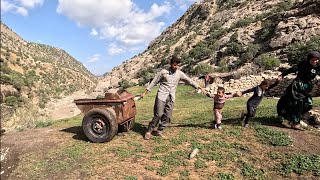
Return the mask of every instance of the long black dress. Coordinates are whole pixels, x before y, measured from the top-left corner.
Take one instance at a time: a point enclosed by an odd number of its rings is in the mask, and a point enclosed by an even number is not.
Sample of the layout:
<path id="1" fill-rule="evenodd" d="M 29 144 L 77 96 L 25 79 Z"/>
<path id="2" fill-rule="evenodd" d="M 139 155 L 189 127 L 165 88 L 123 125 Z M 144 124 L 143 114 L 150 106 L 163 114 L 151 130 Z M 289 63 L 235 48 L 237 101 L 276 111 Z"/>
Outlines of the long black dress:
<path id="1" fill-rule="evenodd" d="M 286 71 L 287 72 L 282 73 L 282 77 L 283 77 L 291 73 L 298 73 L 296 78 L 293 81 L 287 88 L 284 94 L 278 102 L 277 107 L 277 111 L 278 115 L 286 119 L 294 124 L 298 124 L 300 121 L 302 115 L 312 109 L 312 98 L 310 92 L 312 91 L 313 85 L 311 81 L 318 75 L 320 74 L 320 66 L 315 67 L 310 64 L 309 60 L 304 60 L 306 61 L 301 61 L 298 65 L 294 66 Z"/>

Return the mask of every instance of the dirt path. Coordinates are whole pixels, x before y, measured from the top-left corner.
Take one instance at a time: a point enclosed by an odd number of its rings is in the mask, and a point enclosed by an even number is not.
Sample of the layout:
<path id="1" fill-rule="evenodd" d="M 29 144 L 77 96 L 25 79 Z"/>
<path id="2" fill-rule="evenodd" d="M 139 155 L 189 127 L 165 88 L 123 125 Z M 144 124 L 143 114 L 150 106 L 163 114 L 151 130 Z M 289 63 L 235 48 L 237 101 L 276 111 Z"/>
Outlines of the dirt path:
<path id="1" fill-rule="evenodd" d="M 56 99 L 52 101 L 47 104 L 43 111 L 53 120 L 55 120 L 73 117 L 74 116 L 80 113 L 80 111 L 77 107 L 73 102 L 76 99 L 94 98 L 97 97 L 93 94 L 87 94 L 83 91 L 77 91 L 72 94 L 72 95 L 65 97 L 61 99 Z"/>
<path id="2" fill-rule="evenodd" d="M 20 160 L 20 156 L 27 153 L 31 152 L 40 153 L 45 153 L 47 150 L 65 140 L 61 138 L 61 132 L 59 132 L 59 129 L 45 128 L 35 129 L 29 130 L 22 132 L 18 132 L 6 133 L 1 136 L 1 179 L 5 179 L 9 177 L 10 173 L 18 166 Z"/>

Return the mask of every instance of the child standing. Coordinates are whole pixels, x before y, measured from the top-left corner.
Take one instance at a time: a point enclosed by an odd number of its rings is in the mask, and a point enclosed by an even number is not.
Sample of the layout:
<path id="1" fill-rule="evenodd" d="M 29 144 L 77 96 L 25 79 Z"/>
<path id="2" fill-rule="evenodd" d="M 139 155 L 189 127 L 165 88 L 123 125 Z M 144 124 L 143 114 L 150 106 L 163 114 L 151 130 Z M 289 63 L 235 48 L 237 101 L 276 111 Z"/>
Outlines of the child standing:
<path id="1" fill-rule="evenodd" d="M 247 104 L 247 113 L 242 116 L 241 118 L 243 122 L 243 127 L 248 128 L 249 126 L 249 122 L 250 118 L 255 116 L 256 110 L 264 95 L 266 91 L 271 89 L 276 86 L 279 82 L 279 79 L 277 79 L 277 80 L 274 84 L 270 85 L 271 84 L 269 80 L 263 80 L 259 85 L 247 90 L 241 92 L 241 95 L 252 92 L 254 92 L 254 94 L 248 99 Z"/>
<path id="2" fill-rule="evenodd" d="M 236 96 L 231 94 L 229 95 L 225 94 L 225 89 L 222 87 L 218 87 L 217 92 L 218 93 L 212 96 L 211 95 L 207 93 L 207 96 L 211 98 L 213 98 L 214 105 L 213 110 L 213 112 L 215 120 L 213 123 L 213 127 L 220 130 L 222 129 L 221 125 L 222 115 L 222 110 L 224 106 L 226 99 L 228 99 L 233 97 Z"/>

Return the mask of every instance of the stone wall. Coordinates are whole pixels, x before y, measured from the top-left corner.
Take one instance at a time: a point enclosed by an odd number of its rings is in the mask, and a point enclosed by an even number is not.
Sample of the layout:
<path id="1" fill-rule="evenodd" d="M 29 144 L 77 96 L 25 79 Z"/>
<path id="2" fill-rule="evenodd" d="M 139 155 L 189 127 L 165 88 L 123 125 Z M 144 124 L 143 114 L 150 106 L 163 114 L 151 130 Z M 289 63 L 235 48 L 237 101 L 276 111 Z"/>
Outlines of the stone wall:
<path id="1" fill-rule="evenodd" d="M 280 72 L 272 71 L 266 71 L 258 75 L 254 75 L 244 76 L 239 79 L 235 80 L 236 79 L 231 79 L 228 81 L 221 83 L 214 83 L 207 89 L 209 90 L 211 94 L 215 94 L 218 87 L 219 86 L 220 86 L 224 87 L 227 93 L 234 93 L 238 91 L 243 91 L 258 85 L 265 79 L 269 79 L 273 82 L 275 82 Z M 277 86 L 272 89 L 270 89 L 266 95 L 267 96 L 274 96 L 278 97 L 282 95 L 287 87 L 288 87 L 293 80 L 296 76 L 294 75 L 287 75 Z M 320 96 L 320 79 L 318 76 L 313 82 L 314 86 L 313 90 L 311 94 L 312 96 L 316 97 Z"/>

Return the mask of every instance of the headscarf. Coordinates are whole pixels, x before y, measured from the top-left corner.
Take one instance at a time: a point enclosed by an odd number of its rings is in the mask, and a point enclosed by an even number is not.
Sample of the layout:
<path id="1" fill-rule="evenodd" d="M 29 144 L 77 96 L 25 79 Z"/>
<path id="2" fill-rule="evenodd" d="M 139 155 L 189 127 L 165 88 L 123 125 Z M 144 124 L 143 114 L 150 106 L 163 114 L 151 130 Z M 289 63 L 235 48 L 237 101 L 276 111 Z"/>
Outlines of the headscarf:
<path id="1" fill-rule="evenodd" d="M 320 53 L 317 51 L 312 51 L 308 54 L 307 59 L 307 60 L 311 60 L 313 58 L 318 58 L 320 61 Z"/>

